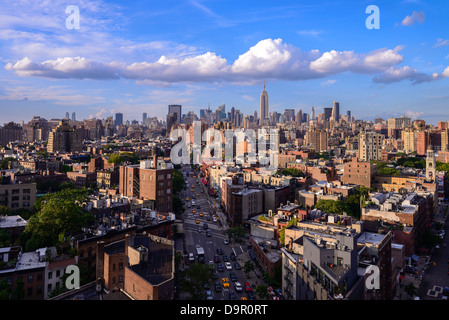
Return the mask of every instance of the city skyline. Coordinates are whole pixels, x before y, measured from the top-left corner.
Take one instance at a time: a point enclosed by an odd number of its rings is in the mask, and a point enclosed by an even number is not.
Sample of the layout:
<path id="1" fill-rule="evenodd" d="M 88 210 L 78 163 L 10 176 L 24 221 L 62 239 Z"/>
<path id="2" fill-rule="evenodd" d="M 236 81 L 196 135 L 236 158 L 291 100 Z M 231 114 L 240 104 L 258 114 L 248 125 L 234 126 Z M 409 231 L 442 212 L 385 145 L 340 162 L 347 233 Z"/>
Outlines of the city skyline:
<path id="1" fill-rule="evenodd" d="M 449 40 L 445 38 L 447 4 L 421 1 L 400 1 L 378 5 L 380 12 L 380 29 L 369 30 L 366 26 L 368 3 L 356 4 L 346 1 L 330 4 L 326 3 L 285 1 L 280 5 L 271 1 L 240 3 L 190 0 L 165 2 L 83 1 L 76 4 L 80 11 L 80 29 L 67 29 L 66 4 L 44 4 L 33 2 L 1 3 L 4 9 L 0 30 L 0 75 L 1 79 L 0 100 L 0 123 L 28 121 L 36 114 L 44 118 L 62 118 L 66 112 L 76 113 L 76 119 L 104 118 L 123 112 L 124 120 L 142 119 L 143 113 L 165 120 L 168 105 L 182 105 L 185 114 L 193 110 L 196 114 L 210 106 L 215 109 L 224 102 L 229 110 L 234 107 L 247 115 L 260 110 L 259 97 L 264 80 L 270 96 L 270 110 L 282 113 L 286 108 L 309 113 L 313 106 L 315 114 L 324 113 L 324 108 L 332 108 L 333 100 L 340 103 L 341 115 L 350 110 L 355 119 L 370 120 L 406 115 L 413 119 L 422 119 L 431 124 L 449 120 L 446 113 L 449 55 L 447 51 Z"/>

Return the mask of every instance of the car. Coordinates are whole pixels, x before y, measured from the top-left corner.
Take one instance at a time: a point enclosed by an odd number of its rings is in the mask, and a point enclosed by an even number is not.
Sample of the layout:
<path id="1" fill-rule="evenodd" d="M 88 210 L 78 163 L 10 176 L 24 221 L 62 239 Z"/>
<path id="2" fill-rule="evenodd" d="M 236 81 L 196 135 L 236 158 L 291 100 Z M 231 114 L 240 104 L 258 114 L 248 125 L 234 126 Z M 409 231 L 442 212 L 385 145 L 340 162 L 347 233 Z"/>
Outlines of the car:
<path id="1" fill-rule="evenodd" d="M 229 262 L 225 262 L 226 269 L 228 270 L 232 270 L 232 264 Z"/>
<path id="2" fill-rule="evenodd" d="M 196 196 L 199 197 L 201 195 L 198 193 L 196 193 Z"/>
<path id="3" fill-rule="evenodd" d="M 228 278 L 222 278 L 221 282 L 222 281 L 223 288 L 229 288 L 229 282 Z"/>
<path id="4" fill-rule="evenodd" d="M 216 252 L 220 255 L 223 255 L 223 250 L 221 248 L 217 248 Z"/>
<path id="5" fill-rule="evenodd" d="M 209 290 L 207 290 L 206 293 L 206 299 L 209 300 L 213 300 L 214 298 L 212 292 Z"/>
<path id="6" fill-rule="evenodd" d="M 215 291 L 217 292 L 221 292 L 223 288 L 220 282 L 216 281 L 218 282 L 215 282 L 214 287 L 215 285 Z"/>
<path id="7" fill-rule="evenodd" d="M 226 239 L 224 239 L 224 244 L 227 245 L 229 244 L 229 241 Z"/>
<path id="8" fill-rule="evenodd" d="M 189 253 L 189 262 L 194 262 L 195 260 L 193 253 Z"/>
<path id="9" fill-rule="evenodd" d="M 247 292 L 248 294 L 249 299 L 251 300 L 255 300 L 255 295 L 253 291 L 252 290 Z"/>
<path id="10" fill-rule="evenodd" d="M 199 224 L 200 222 L 197 218 L 195 221 L 196 224 Z"/>
<path id="11" fill-rule="evenodd" d="M 200 217 L 203 217 L 204 215 L 204 213 L 202 211 L 200 214 Z"/>
<path id="12" fill-rule="evenodd" d="M 444 296 L 449 296 L 449 286 L 448 288 L 447 286 L 443 288 L 443 292 L 442 292 Z"/>
<path id="13" fill-rule="evenodd" d="M 236 261 L 236 255 L 232 252 L 230 255 L 231 262 L 232 261 Z"/>
<path id="14" fill-rule="evenodd" d="M 198 204 L 196 205 L 197 209 L 200 209 L 201 208 L 200 204 Z"/>
<path id="15" fill-rule="evenodd" d="M 206 229 L 208 229 L 208 225 L 205 221 L 203 224 L 203 228 Z"/>
<path id="16" fill-rule="evenodd" d="M 235 273 L 234 272 L 230 272 L 229 278 L 230 276 L 231 281 L 236 282 L 238 279 Z"/>
<path id="17" fill-rule="evenodd" d="M 243 289 L 240 282 L 235 282 L 234 287 L 235 285 L 235 290 L 238 292 L 242 292 L 243 290 Z"/>
<path id="18" fill-rule="evenodd" d="M 219 255 L 218 254 L 214 256 L 214 261 L 217 263 L 221 262 L 221 259 Z"/>
<path id="19" fill-rule="evenodd" d="M 232 291 L 230 291 L 229 294 L 229 299 L 232 300 L 237 300 L 237 298 L 236 294 Z"/>
<path id="20" fill-rule="evenodd" d="M 229 262 L 229 259 L 227 255 L 223 255 L 223 261 L 225 262 Z"/>
<path id="21" fill-rule="evenodd" d="M 234 266 L 236 270 L 241 270 L 241 265 L 237 262 L 235 262 Z"/>
<path id="22" fill-rule="evenodd" d="M 218 279 L 218 275 L 216 271 L 214 269 L 212 276 L 213 279 Z"/>
<path id="23" fill-rule="evenodd" d="M 188 202 L 190 200 L 189 197 L 186 197 L 186 201 Z"/>
<path id="24" fill-rule="evenodd" d="M 201 227 L 198 227 L 197 231 L 200 233 L 203 231 Z"/>
<path id="25" fill-rule="evenodd" d="M 252 287 L 251 287 L 250 283 L 246 282 L 245 285 L 245 291 L 247 292 L 252 291 Z"/>
<path id="26" fill-rule="evenodd" d="M 206 235 L 207 237 L 211 237 L 212 235 L 211 230 L 209 229 L 206 230 Z"/>
<path id="27" fill-rule="evenodd" d="M 196 210 L 192 210 L 192 213 L 195 214 L 196 214 L 197 211 Z"/>
<path id="28" fill-rule="evenodd" d="M 217 269 L 219 272 L 223 272 L 224 271 L 224 267 L 222 263 L 218 263 L 217 268 Z"/>

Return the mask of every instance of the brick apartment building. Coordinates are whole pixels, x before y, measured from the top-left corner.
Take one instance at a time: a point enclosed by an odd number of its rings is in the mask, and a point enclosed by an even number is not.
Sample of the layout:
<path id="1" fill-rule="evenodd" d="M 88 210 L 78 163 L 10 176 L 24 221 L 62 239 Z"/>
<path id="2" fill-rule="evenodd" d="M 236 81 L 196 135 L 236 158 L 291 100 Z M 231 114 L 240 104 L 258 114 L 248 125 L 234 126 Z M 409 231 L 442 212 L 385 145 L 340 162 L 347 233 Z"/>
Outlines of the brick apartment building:
<path id="1" fill-rule="evenodd" d="M 122 290 L 133 299 L 140 300 L 171 300 L 174 296 L 174 248 L 173 241 L 161 237 L 135 234 L 133 235 L 126 234 L 125 239 L 105 245 L 100 241 L 98 251 L 98 259 L 99 265 L 103 267 L 102 271 L 97 268 L 97 279 L 104 279 L 104 287 L 109 291 Z"/>
<path id="2" fill-rule="evenodd" d="M 156 211 L 163 212 L 172 212 L 173 208 L 173 165 L 162 160 L 158 160 L 157 156 L 154 156 L 152 160 L 143 160 L 137 165 L 126 165 L 120 167 L 119 180 L 119 191 L 122 196 L 133 197 L 140 199 L 145 199 L 154 201 Z"/>

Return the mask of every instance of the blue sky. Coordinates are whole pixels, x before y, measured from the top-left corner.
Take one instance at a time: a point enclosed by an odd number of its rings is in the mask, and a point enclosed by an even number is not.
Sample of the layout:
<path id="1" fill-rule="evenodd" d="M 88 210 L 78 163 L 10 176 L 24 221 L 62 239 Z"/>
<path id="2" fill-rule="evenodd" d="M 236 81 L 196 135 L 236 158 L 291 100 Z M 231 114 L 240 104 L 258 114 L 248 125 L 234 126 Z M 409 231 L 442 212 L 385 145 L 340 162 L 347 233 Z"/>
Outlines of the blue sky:
<path id="1" fill-rule="evenodd" d="M 0 0 L 0 123 L 23 120 L 27 122 L 36 114 L 48 119 L 64 117 L 65 112 L 76 112 L 78 119 L 103 118 L 123 111 L 125 120 L 141 119 L 142 112 L 165 119 L 169 104 L 182 104 L 184 112 L 192 110 L 199 114 L 199 110 L 209 105 L 213 110 L 224 102 L 228 110 L 233 106 L 247 115 L 259 110 L 259 97 L 265 79 L 269 97 L 270 111 L 282 112 L 286 107 L 309 112 L 313 105 L 318 113 L 338 100 L 343 114 L 349 109 L 356 118 L 368 120 L 405 115 L 432 123 L 449 120 L 449 4 L 445 1 L 406 0 L 402 1 L 251 1 L 216 0 L 122 1 L 11 1 Z M 376 5 L 380 12 L 380 29 L 367 30 L 365 21 L 371 15 L 365 11 L 369 5 Z M 66 7 L 76 5 L 80 11 L 80 29 L 68 29 Z"/>

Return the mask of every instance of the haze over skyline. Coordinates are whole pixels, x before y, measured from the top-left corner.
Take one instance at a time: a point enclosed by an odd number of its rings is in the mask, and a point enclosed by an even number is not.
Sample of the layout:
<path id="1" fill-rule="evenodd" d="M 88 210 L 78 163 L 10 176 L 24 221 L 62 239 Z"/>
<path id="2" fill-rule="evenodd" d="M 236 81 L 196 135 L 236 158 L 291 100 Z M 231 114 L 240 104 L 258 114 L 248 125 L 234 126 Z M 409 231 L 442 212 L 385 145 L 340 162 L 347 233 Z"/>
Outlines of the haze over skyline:
<path id="1" fill-rule="evenodd" d="M 269 111 L 283 112 L 288 107 L 310 113 L 313 105 L 316 115 L 338 100 L 342 115 L 349 109 L 356 119 L 370 120 L 405 115 L 435 124 L 439 121 L 448 121 L 449 50 L 448 21 L 449 4 L 442 1 L 428 1 L 410 0 L 374 3 L 380 9 L 380 29 L 368 30 L 365 24 L 367 18 L 366 7 L 373 3 L 362 1 L 300 1 L 223 1 L 219 0 L 153 1 L 60 1 L 54 2 L 0 0 L 0 65 L 0 123 L 23 120 L 27 123 L 35 114 L 47 118 L 62 118 L 66 112 L 75 112 L 78 120 L 92 117 L 105 118 L 119 112 L 124 113 L 124 120 L 140 120 L 143 112 L 164 119 L 170 104 L 182 104 L 184 113 L 210 107 L 214 110 L 224 102 L 228 111 L 232 106 L 249 115 L 258 109 L 264 80 L 270 101 Z M 66 27 L 68 5 L 78 6 L 80 11 L 80 29 L 70 29 Z"/>

